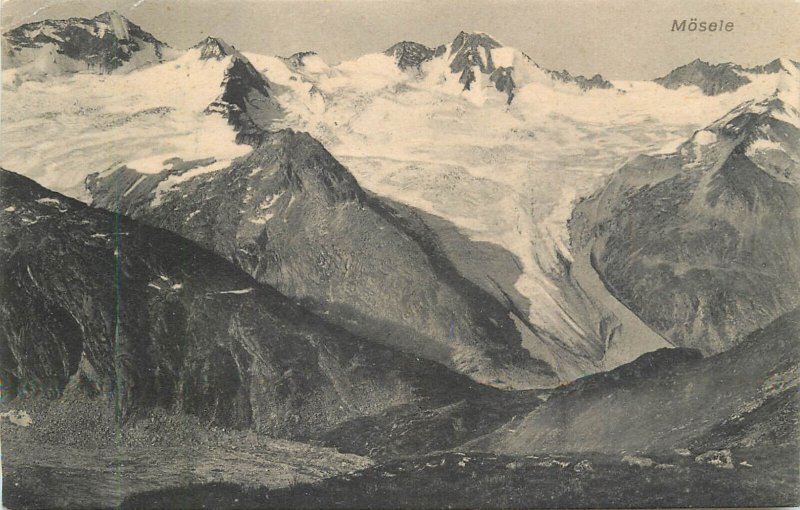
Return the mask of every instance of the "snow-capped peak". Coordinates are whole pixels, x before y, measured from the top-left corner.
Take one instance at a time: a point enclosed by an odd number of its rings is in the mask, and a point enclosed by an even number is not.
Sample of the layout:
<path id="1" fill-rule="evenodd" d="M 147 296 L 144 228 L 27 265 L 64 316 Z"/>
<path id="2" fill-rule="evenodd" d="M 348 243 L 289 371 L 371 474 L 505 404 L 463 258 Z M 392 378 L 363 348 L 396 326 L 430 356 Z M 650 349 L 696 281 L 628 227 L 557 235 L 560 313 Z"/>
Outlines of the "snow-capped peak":
<path id="1" fill-rule="evenodd" d="M 503 45 L 489 35 L 480 32 L 468 33 L 461 31 L 450 46 L 450 64 L 453 72 L 463 72 L 467 67 L 478 66 L 483 74 L 489 74 L 495 70 L 496 66 L 493 61 L 491 51 L 497 48 L 503 47 Z"/>
<path id="2" fill-rule="evenodd" d="M 488 48 L 495 48 L 504 46 L 495 37 L 483 32 L 469 32 L 461 31 L 454 40 L 451 47 L 451 53 L 457 52 L 464 47 L 473 48 L 481 46 Z"/>
<path id="3" fill-rule="evenodd" d="M 782 57 L 778 59 L 778 60 L 783 70 L 787 71 L 791 74 L 796 75 L 800 72 L 800 63 L 793 61 L 786 57 Z"/>
<path id="4" fill-rule="evenodd" d="M 105 23 L 113 30 L 113 32 L 117 39 L 122 40 L 130 40 L 130 30 L 131 22 L 116 11 L 107 11 L 95 17 L 94 20 L 98 22 Z"/>
<path id="5" fill-rule="evenodd" d="M 213 59 L 220 60 L 226 57 L 231 56 L 237 53 L 234 47 L 230 45 L 221 39 L 209 36 L 194 46 L 193 48 L 200 50 L 200 60 L 206 60 Z"/>

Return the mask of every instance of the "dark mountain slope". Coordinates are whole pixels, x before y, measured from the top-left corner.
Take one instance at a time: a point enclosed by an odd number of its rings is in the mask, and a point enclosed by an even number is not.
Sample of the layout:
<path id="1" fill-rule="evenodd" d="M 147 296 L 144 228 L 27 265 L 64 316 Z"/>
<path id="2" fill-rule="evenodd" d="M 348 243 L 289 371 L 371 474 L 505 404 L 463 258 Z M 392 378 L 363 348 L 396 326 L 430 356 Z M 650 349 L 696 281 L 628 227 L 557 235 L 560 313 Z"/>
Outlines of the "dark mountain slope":
<path id="1" fill-rule="evenodd" d="M 610 291 L 648 325 L 676 345 L 699 348 L 705 355 L 726 350 L 751 332 L 800 305 L 800 133 L 797 109 L 775 96 L 759 103 L 745 103 L 691 138 L 673 155 L 641 156 L 624 165 L 600 191 L 576 207 L 571 222 L 572 241 L 577 251 L 590 250 L 593 265 Z"/>
<path id="2" fill-rule="evenodd" d="M 181 176 L 188 169 L 145 176 L 125 168 L 87 179 L 95 205 L 123 212 L 148 223 L 176 232 L 228 258 L 259 281 L 275 286 L 282 293 L 302 300 L 311 310 L 360 335 L 448 365 L 484 383 L 521 388 L 549 386 L 556 380 L 548 365 L 532 359 L 521 346 L 521 338 L 505 306 L 448 268 L 447 258 L 423 238 L 432 235 L 424 230 L 424 222 L 408 223 L 379 200 L 367 196 L 349 172 L 309 135 L 285 131 L 263 135 L 264 140 L 254 151 L 225 170 L 190 178 Z"/>
<path id="3" fill-rule="evenodd" d="M 57 74 L 65 72 L 86 72 L 109 73 L 119 69 L 128 70 L 163 61 L 169 47 L 141 28 L 116 12 L 106 12 L 91 19 L 73 18 L 66 20 L 48 20 L 22 25 L 5 33 L 8 54 L 3 63 L 3 68 L 27 66 L 43 74 Z"/>
<path id="4" fill-rule="evenodd" d="M 548 71 L 552 78 L 567 83 L 572 83 L 576 85 L 584 91 L 595 89 L 610 89 L 614 88 L 613 84 L 604 78 L 600 74 L 596 74 L 590 78 L 580 75 L 574 76 L 566 70 L 560 71 Z"/>
<path id="5" fill-rule="evenodd" d="M 749 68 L 745 68 L 737 64 L 729 63 L 711 64 L 700 59 L 696 59 L 690 63 L 676 68 L 666 75 L 652 81 L 670 89 L 677 89 L 684 86 L 698 86 L 705 95 L 712 96 L 734 91 L 752 82 L 750 75 L 757 74 L 774 74 L 780 72 L 796 72 L 799 67 L 797 63 L 788 59 L 776 59 L 767 64 Z"/>
<path id="6" fill-rule="evenodd" d="M 299 307 L 272 288 L 260 284 L 218 256 L 171 233 L 81 203 L 49 191 L 18 175 L 3 170 L 0 174 L 0 226 L 5 236 L 0 247 L 0 374 L 4 382 L 3 399 L 23 406 L 28 398 L 54 398 L 73 393 L 110 400 L 123 424 L 158 408 L 197 416 L 203 424 L 254 430 L 284 437 L 314 437 L 350 420 L 402 406 L 405 414 L 457 403 L 472 407 L 491 401 L 502 407 L 504 393 L 475 383 L 440 366 L 356 338 Z M 498 410 L 494 426 L 507 417 Z"/>
<path id="7" fill-rule="evenodd" d="M 281 108 L 273 98 L 269 81 L 250 63 L 248 59 L 232 46 L 218 38 L 208 37 L 193 47 L 200 51 L 200 60 L 221 60 L 229 58 L 230 62 L 224 73 L 220 86 L 222 91 L 218 98 L 207 107 L 206 113 L 218 113 L 224 116 L 238 132 L 236 140 L 240 143 L 252 143 L 259 138 L 259 133 L 270 125 L 271 121 L 282 116 Z"/>
<path id="8" fill-rule="evenodd" d="M 746 84 L 750 83 L 750 79 L 741 74 L 741 66 L 729 63 L 717 64 L 711 64 L 700 59 L 696 59 L 690 63 L 673 70 L 665 76 L 652 80 L 666 88 L 673 89 L 691 85 L 698 86 L 704 94 L 712 96 L 735 90 Z"/>
<path id="9" fill-rule="evenodd" d="M 410 68 L 419 69 L 423 63 L 431 59 L 444 53 L 446 47 L 442 46 L 435 49 L 431 48 L 419 43 L 408 41 L 402 41 L 388 48 L 384 53 L 387 55 L 395 57 L 399 68 L 405 70 Z"/>
<path id="10" fill-rule="evenodd" d="M 800 310 L 795 310 L 749 336 L 747 340 L 727 352 L 702 360 L 695 352 L 681 349 L 658 351 L 644 355 L 635 361 L 610 372 L 586 377 L 558 390 L 542 405 L 525 418 L 464 447 L 488 451 L 522 454 L 550 451 L 669 451 L 673 449 L 688 449 L 696 455 L 712 450 L 739 448 L 778 448 L 796 456 L 800 445 L 798 434 L 798 384 L 800 377 Z"/>

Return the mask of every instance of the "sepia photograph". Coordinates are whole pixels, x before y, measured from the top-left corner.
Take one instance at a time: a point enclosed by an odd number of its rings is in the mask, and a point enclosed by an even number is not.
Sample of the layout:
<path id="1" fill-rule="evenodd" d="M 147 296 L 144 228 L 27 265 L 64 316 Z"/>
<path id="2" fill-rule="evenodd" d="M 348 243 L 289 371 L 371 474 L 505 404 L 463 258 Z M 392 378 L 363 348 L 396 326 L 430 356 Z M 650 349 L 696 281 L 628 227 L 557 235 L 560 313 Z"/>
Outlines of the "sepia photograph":
<path id="1" fill-rule="evenodd" d="M 0 506 L 4 509 L 573 509 L 799 507 L 800 495 L 800 1 L 778 0 L 0 0 L 2 83 L 0 104 Z"/>

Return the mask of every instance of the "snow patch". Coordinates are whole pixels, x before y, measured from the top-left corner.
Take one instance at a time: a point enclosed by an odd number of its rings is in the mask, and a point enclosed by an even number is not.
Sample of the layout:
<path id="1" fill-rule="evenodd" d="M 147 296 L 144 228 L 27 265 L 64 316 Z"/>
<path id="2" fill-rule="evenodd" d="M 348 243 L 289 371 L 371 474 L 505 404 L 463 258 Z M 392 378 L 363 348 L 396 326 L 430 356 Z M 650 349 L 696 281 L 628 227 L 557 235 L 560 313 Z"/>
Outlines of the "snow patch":
<path id="1" fill-rule="evenodd" d="M 515 52 L 514 48 L 502 47 L 500 48 L 495 48 L 491 50 L 492 61 L 496 67 L 514 67 Z"/>
<path id="2" fill-rule="evenodd" d="M 250 222 L 254 224 L 264 225 L 265 224 L 271 219 L 274 217 L 274 213 L 269 212 L 265 212 L 257 217 L 249 219 Z"/>
<path id="3" fill-rule="evenodd" d="M 10 410 L 6 412 L 0 413 L 0 423 L 7 421 L 15 425 L 22 427 L 27 427 L 33 424 L 33 420 L 27 412 L 23 410 Z"/>
<path id="4" fill-rule="evenodd" d="M 116 37 L 121 40 L 126 40 L 130 38 L 128 26 L 124 19 L 116 12 L 112 12 L 109 17 L 110 19 L 111 27 Z"/>
<path id="5" fill-rule="evenodd" d="M 726 450 L 711 450 L 695 457 L 695 462 L 700 464 L 705 463 L 719 468 L 728 469 L 734 468 L 732 455 L 730 450 L 724 449 Z"/>
<path id="6" fill-rule="evenodd" d="M 194 168 L 183 173 L 170 175 L 159 183 L 154 191 L 155 195 L 150 204 L 154 207 L 158 207 L 162 205 L 164 196 L 180 184 L 200 176 L 218 171 L 230 167 L 231 160 L 215 161 L 207 165 Z"/>
<path id="7" fill-rule="evenodd" d="M 146 177 L 147 176 L 143 175 L 142 176 L 138 178 L 130 188 L 128 188 L 123 195 L 123 197 L 127 197 Z"/>
<path id="8" fill-rule="evenodd" d="M 776 141 L 762 138 L 763 139 L 756 139 L 747 147 L 746 152 L 748 156 L 752 155 L 758 152 L 771 151 L 769 150 L 782 151 L 783 149 L 780 143 Z"/>
<path id="9" fill-rule="evenodd" d="M 240 295 L 250 293 L 254 291 L 254 288 L 247 288 L 245 289 L 233 290 L 227 291 L 223 291 L 215 292 L 215 294 L 231 294 Z"/>
<path id="10" fill-rule="evenodd" d="M 652 459 L 645 457 L 630 455 L 623 455 L 622 461 L 628 464 L 633 466 L 646 467 L 653 467 L 656 463 Z"/>
<path id="11" fill-rule="evenodd" d="M 706 130 L 700 130 L 694 135 L 693 139 L 696 144 L 703 146 L 709 145 L 717 141 L 717 135 L 713 132 Z"/>
<path id="12" fill-rule="evenodd" d="M 60 201 L 57 199 L 47 197 L 43 198 L 36 199 L 37 203 L 45 205 L 60 206 L 62 205 Z"/>
<path id="13" fill-rule="evenodd" d="M 84 178 L 95 169 L 118 168 L 123 164 L 144 174 L 154 174 L 165 170 L 165 161 L 175 157 L 186 161 L 213 158 L 219 161 L 235 159 L 252 151 L 250 146 L 237 144 L 235 131 L 222 116 L 205 113 L 206 108 L 219 97 L 229 60 L 200 60 L 200 51 L 193 48 L 175 60 L 126 73 L 99 76 L 78 73 L 61 76 L 51 76 L 44 82 L 18 80 L 16 70 L 3 71 L 3 82 L 14 86 L 3 91 L 7 96 L 4 102 L 0 128 L 3 141 L 2 166 L 14 169 L 51 189 L 85 201 L 90 199 L 84 185 Z M 58 120 L 37 123 L 37 130 L 30 130 L 30 119 L 39 118 L 49 119 L 55 115 Z"/>

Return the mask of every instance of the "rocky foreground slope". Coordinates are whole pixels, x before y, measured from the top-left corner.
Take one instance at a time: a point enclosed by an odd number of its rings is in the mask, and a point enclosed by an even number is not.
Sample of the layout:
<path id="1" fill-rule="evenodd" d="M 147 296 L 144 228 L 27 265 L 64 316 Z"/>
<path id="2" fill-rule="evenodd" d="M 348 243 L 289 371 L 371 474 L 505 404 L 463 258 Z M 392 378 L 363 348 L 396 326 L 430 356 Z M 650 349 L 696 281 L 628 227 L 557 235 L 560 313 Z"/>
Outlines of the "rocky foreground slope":
<path id="1" fill-rule="evenodd" d="M 523 419 L 511 422 L 502 429 L 463 447 L 467 449 L 513 454 L 531 454 L 550 451 L 639 452 L 667 452 L 676 449 L 688 455 L 739 448 L 773 448 L 787 452 L 785 457 L 796 459 L 800 443 L 798 386 L 800 379 L 800 309 L 780 317 L 727 352 L 704 359 L 694 350 L 681 349 L 656 351 L 609 372 L 586 377 L 557 390 L 545 403 Z"/>

